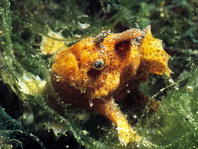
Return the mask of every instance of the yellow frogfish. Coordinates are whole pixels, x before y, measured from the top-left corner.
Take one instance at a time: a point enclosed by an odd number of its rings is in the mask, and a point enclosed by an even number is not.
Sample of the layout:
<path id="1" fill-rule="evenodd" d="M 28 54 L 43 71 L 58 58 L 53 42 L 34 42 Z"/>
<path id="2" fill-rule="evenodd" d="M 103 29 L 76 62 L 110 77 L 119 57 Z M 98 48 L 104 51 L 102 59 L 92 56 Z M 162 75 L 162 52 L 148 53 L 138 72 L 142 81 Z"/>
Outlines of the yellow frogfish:
<path id="1" fill-rule="evenodd" d="M 128 122 L 127 118 L 120 110 L 116 103 L 125 99 L 126 98 L 127 90 L 126 84 L 135 85 L 141 80 L 145 80 L 151 72 L 152 73 L 162 75 L 164 74 L 168 76 L 170 75 L 171 71 L 168 67 L 168 61 L 170 56 L 165 52 L 162 46 L 162 41 L 153 37 L 149 25 L 145 30 L 131 29 L 117 34 L 109 32 L 103 32 L 95 37 L 88 37 L 76 43 L 70 47 L 66 47 L 62 36 L 58 36 L 54 33 L 43 38 L 43 42 L 41 44 L 41 50 L 46 54 L 58 50 L 55 55 L 51 69 L 51 83 L 55 91 L 59 95 L 59 100 L 57 101 L 56 97 L 48 99 L 48 102 L 51 107 L 59 113 L 69 106 L 92 110 L 97 112 L 103 115 L 113 122 L 117 126 L 118 136 L 121 144 L 126 145 L 132 141 L 139 141 L 141 138 L 136 131 L 134 131 Z M 69 105 L 65 107 L 61 105 Z"/>

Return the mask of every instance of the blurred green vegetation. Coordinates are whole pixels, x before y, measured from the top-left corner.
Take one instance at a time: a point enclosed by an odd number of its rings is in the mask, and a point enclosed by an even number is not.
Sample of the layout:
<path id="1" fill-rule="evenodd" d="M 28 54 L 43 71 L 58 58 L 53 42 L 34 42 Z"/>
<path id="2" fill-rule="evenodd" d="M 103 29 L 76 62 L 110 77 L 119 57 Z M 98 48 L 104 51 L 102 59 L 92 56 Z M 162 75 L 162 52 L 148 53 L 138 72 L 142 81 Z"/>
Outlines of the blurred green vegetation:
<path id="1" fill-rule="evenodd" d="M 198 147 L 198 87 L 198 4 L 196 0 L 183 0 L 179 1 L 175 0 L 143 0 L 136 1 L 128 0 L 67 0 L 63 1 L 59 0 L 0 0 L 0 66 L 0 97 L 0 106 L 4 108 L 0 112 L 0 148 L 85 148 L 159 148 L 166 149 L 178 148 L 182 149 Z M 68 44 L 72 44 L 87 36 L 95 36 L 103 30 L 111 30 L 115 32 L 120 32 L 130 28 L 144 28 L 148 25 L 151 25 L 154 37 L 162 39 L 166 51 L 172 56 L 169 65 L 174 73 L 171 75 L 175 83 L 169 84 L 166 78 L 165 79 L 160 76 L 151 75 L 149 80 L 141 85 L 140 88 L 146 95 L 155 97 L 157 99 L 161 100 L 161 106 L 158 111 L 152 114 L 148 113 L 146 108 L 139 112 L 134 111 L 130 109 L 124 109 L 128 116 L 135 118 L 131 122 L 137 131 L 145 138 L 157 146 L 153 147 L 140 143 L 137 145 L 131 144 L 127 147 L 121 147 L 117 138 L 115 127 L 112 127 L 111 123 L 102 116 L 83 110 L 67 110 L 68 116 L 64 118 L 52 111 L 46 104 L 42 95 L 33 96 L 22 94 L 17 83 L 18 79 L 25 74 L 30 77 L 36 75 L 45 80 L 49 80 L 49 71 L 51 64 L 52 58 L 47 56 L 42 55 L 38 49 L 41 41 L 41 35 L 46 35 L 49 27 L 54 31 L 58 31 L 62 30 L 63 36 L 68 40 Z M 131 112 L 137 112 L 138 118 Z M 52 133 L 52 128 L 57 134 Z M 9 123 L 13 127 L 7 127 Z"/>

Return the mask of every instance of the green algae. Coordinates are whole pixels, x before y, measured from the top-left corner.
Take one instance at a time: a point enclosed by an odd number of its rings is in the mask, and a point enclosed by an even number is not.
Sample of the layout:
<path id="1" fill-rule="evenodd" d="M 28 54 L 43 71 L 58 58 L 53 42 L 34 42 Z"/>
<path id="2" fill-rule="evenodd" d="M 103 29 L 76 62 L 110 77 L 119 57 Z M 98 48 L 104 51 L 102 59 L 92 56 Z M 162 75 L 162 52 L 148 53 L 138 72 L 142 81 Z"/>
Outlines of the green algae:
<path id="1" fill-rule="evenodd" d="M 190 72 L 186 72 L 182 73 L 178 79 L 176 84 L 178 88 L 176 90 L 168 91 L 168 95 L 162 98 L 161 106 L 155 114 L 151 117 L 147 123 L 144 128 L 145 135 L 150 138 L 153 143 L 157 144 L 159 148 L 179 148 L 183 149 L 188 148 L 196 148 L 198 142 L 197 138 L 198 132 L 197 130 L 198 126 L 198 118 L 197 113 L 198 109 L 197 107 L 198 101 L 198 97 L 197 93 L 198 89 L 198 69 L 194 65 L 194 69 Z"/>

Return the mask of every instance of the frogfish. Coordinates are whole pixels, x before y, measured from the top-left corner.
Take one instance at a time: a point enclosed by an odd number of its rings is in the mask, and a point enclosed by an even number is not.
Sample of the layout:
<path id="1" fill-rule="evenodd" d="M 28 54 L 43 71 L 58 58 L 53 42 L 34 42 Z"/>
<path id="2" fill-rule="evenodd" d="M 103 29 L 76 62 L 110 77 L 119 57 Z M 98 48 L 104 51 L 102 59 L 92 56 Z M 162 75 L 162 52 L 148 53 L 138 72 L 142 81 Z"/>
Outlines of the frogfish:
<path id="1" fill-rule="evenodd" d="M 118 137 L 122 145 L 127 145 L 129 142 L 141 140 L 141 136 L 132 128 L 127 119 L 126 115 L 122 113 L 117 103 L 126 99 L 127 91 L 126 83 L 132 86 L 136 86 L 138 82 L 145 81 L 150 73 L 170 76 L 171 71 L 168 67 L 168 61 L 170 57 L 164 50 L 162 44 L 162 40 L 153 37 L 151 31 L 150 26 L 147 26 L 145 30 L 135 29 L 130 29 L 120 33 L 112 33 L 108 31 L 100 33 L 95 37 L 87 37 L 69 47 L 65 45 L 64 37 L 59 34 L 52 32 L 47 35 L 49 36 L 44 36 L 41 45 L 41 51 L 45 54 L 50 54 L 55 53 L 51 70 L 51 83 L 59 98 L 58 101 L 55 96 L 47 99 L 50 106 L 59 113 L 69 106 L 74 107 L 91 110 L 99 113 L 103 115 L 115 124 L 117 128 Z"/>

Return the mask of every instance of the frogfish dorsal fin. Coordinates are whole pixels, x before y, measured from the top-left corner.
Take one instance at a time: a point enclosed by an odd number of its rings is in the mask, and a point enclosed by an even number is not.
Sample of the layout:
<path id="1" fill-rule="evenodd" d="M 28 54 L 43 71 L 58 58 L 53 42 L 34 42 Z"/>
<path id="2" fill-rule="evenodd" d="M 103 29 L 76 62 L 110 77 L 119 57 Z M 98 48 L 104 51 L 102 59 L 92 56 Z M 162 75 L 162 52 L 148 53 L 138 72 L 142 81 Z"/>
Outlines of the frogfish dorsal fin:
<path id="1" fill-rule="evenodd" d="M 168 68 L 168 61 L 170 57 L 164 50 L 162 44 L 162 40 L 154 38 L 152 35 L 150 28 L 151 27 L 147 27 L 146 31 L 145 36 L 142 41 L 140 48 L 141 62 L 141 69 L 145 70 L 143 71 L 147 71 L 150 73 L 160 74 L 161 75 L 165 73 L 168 77 L 169 76 L 171 75 L 169 74 L 173 72 Z"/>

